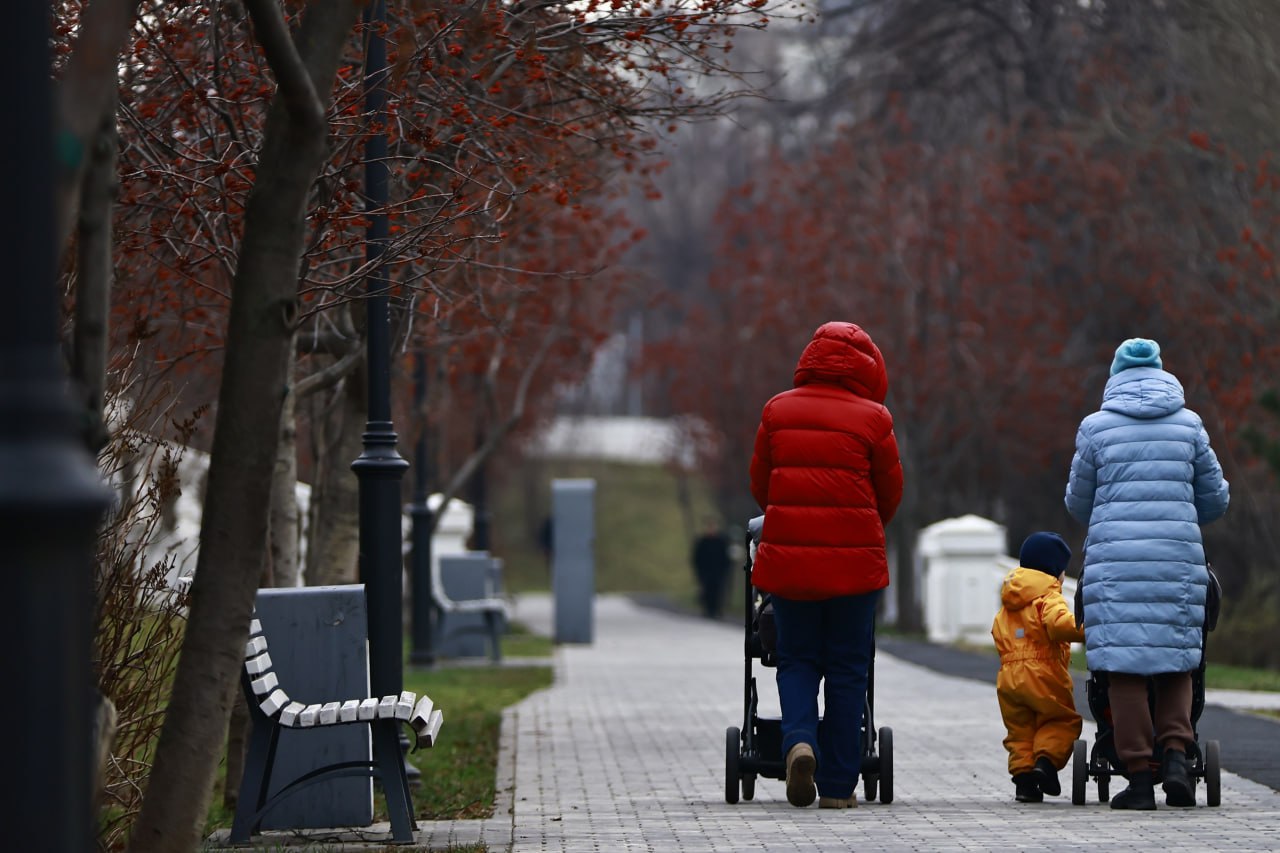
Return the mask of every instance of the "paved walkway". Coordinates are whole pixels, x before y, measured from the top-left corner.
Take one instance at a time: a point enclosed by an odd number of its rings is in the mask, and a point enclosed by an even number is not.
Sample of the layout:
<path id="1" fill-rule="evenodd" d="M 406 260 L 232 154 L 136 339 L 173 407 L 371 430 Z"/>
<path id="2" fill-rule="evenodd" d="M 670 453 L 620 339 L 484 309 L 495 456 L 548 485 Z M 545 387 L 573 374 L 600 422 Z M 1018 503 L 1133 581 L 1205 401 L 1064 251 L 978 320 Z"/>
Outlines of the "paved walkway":
<path id="1" fill-rule="evenodd" d="M 1207 808 L 1199 785 L 1200 807 L 1190 810 L 1161 809 L 1154 813 L 1118 813 L 1095 801 L 1077 808 L 1064 796 L 1039 805 L 1014 804 L 1001 742 L 1004 732 L 990 685 L 946 675 L 880 653 L 876 673 L 877 724 L 894 728 L 895 802 L 863 804 L 851 811 L 800 810 L 787 805 L 782 782 L 761 778 L 753 801 L 729 805 L 724 800 L 725 728 L 742 724 L 743 659 L 741 629 L 641 607 L 617 596 L 597 599 L 595 643 L 557 648 L 555 687 L 534 694 L 506 713 L 498 809 L 492 820 L 422 823 L 418 838 L 422 847 L 440 851 L 456 844 L 483 842 L 493 851 L 638 851 L 679 852 L 879 849 L 884 851 L 1071 850 L 1102 845 L 1110 849 L 1280 851 L 1280 792 L 1223 771 L 1221 808 Z M 551 602 L 545 595 L 519 598 L 514 618 L 536 631 L 551 632 Z M 777 713 L 772 671 L 757 668 L 762 713 Z M 1060 777 L 1069 792 L 1070 769 Z M 357 849 L 342 843 L 325 849 Z"/>

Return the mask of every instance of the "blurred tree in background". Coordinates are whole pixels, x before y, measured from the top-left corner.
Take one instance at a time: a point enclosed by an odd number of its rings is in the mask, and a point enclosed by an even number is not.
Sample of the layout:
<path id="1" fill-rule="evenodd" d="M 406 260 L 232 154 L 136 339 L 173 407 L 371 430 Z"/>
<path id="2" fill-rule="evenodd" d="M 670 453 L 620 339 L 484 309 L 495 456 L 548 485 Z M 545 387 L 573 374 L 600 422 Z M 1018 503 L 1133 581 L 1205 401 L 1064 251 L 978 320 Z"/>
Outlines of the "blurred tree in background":
<path id="1" fill-rule="evenodd" d="M 746 465 L 762 403 L 789 385 L 796 358 L 817 324 L 834 318 L 862 323 L 884 351 L 909 490 L 890 534 L 899 549 L 899 602 L 909 611 L 911 546 L 921 526 L 972 511 L 1004 523 L 1014 544 L 1034 528 L 1055 528 L 1084 544 L 1061 504 L 1077 423 L 1098 405 L 1114 347 L 1131 335 L 1156 338 L 1210 432 L 1232 486 L 1233 504 L 1225 520 L 1206 529 L 1207 551 L 1226 588 L 1227 604 L 1214 653 L 1224 659 L 1280 666 L 1275 604 L 1277 482 L 1245 430 L 1276 440 L 1277 424 L 1259 408 L 1280 366 L 1275 279 L 1280 176 L 1273 174 L 1280 25 L 1264 2 L 1042 2 L 1038 0 L 853 0 L 824 4 L 817 26 L 771 30 L 767 50 L 787 64 L 774 100 L 749 107 L 733 157 L 701 161 L 719 205 L 681 276 L 655 270 L 671 294 L 649 332 L 653 382 L 666 388 L 673 410 L 699 415 L 713 430 L 701 462 L 730 518 L 756 512 L 746 492 Z M 685 149 L 694 161 L 724 127 L 709 127 Z M 673 170 L 698 170 L 677 156 Z M 692 242 L 668 236 L 685 253 Z"/>

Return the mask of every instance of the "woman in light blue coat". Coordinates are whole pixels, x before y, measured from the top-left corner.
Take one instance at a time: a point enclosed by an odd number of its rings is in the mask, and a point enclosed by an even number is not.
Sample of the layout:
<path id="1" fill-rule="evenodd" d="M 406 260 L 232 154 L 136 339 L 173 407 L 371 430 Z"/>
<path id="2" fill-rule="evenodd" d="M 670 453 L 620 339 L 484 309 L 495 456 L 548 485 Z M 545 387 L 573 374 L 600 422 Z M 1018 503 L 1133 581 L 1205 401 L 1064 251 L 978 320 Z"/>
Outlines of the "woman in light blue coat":
<path id="1" fill-rule="evenodd" d="M 1070 514 L 1088 527 L 1082 585 L 1088 669 L 1108 674 L 1115 747 L 1131 784 L 1112 800 L 1112 808 L 1155 809 L 1153 778 L 1149 762 L 1159 744 L 1166 803 L 1177 807 L 1195 804 L 1185 751 L 1193 742 L 1191 673 L 1200 663 L 1208 577 L 1200 526 L 1224 515 L 1230 491 L 1199 415 L 1185 407 L 1183 389 L 1176 377 L 1162 369 L 1159 345 L 1152 340 L 1128 339 L 1117 348 L 1100 409 L 1081 422 L 1064 502 Z M 1147 696 L 1148 681 L 1154 681 L 1156 695 L 1154 728 Z"/>

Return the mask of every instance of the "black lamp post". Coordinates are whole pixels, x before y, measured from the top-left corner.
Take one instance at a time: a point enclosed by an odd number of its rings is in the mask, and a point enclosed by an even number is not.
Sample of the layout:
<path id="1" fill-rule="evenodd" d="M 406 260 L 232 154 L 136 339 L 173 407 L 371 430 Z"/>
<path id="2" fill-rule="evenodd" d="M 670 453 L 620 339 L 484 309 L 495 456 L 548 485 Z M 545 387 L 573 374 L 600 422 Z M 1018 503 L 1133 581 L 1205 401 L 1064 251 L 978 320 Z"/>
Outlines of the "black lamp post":
<path id="1" fill-rule="evenodd" d="M 3 798 L 0 815 L 11 848 L 81 853 L 94 848 L 92 793 L 96 769 L 92 739 L 93 699 L 92 638 L 94 538 L 109 495 L 79 437 L 79 413 L 72 402 L 58 341 L 55 236 L 49 3 L 22 2 L 8 10 L 0 48 L 0 78 L 6 81 L 10 109 L 19 117 L 0 136 L 2 162 L 21 165 L 5 170 L 2 204 L 20 216 L 0 233 L 6 265 L 5 308 L 0 313 L 0 548 L 4 556 L 0 563 L 10 606 L 0 624 L 0 679 L 10 698 L 1 703 L 0 730 L 11 733 L 5 761 L 9 777 L 21 781 Z"/>
<path id="2" fill-rule="evenodd" d="M 367 38 L 365 80 L 366 111 L 375 127 L 366 144 L 366 186 L 369 221 L 366 238 L 366 260 L 372 270 L 366 282 L 368 420 L 363 437 L 363 454 L 351 464 L 359 480 L 359 523 L 360 577 L 366 588 L 369 622 L 370 683 L 374 696 L 398 695 L 403 687 L 401 511 L 400 483 L 408 462 L 399 455 L 391 416 L 390 379 L 389 279 L 379 263 L 388 240 L 389 228 L 385 209 L 388 197 L 388 145 L 385 131 L 387 62 L 384 29 L 386 18 L 385 0 L 374 0 L 364 11 Z"/>
<path id="3" fill-rule="evenodd" d="M 427 422 L 423 417 L 415 451 L 414 488 L 412 500 L 409 510 L 412 521 L 411 605 L 412 625 L 410 659 L 412 663 L 429 666 L 435 663 L 433 643 L 434 619 L 434 607 L 431 571 L 431 531 L 432 513 L 428 503 L 431 471 Z M 427 367 L 425 354 L 420 350 L 415 354 L 414 393 L 415 412 L 421 414 L 425 408 L 427 389 Z"/>

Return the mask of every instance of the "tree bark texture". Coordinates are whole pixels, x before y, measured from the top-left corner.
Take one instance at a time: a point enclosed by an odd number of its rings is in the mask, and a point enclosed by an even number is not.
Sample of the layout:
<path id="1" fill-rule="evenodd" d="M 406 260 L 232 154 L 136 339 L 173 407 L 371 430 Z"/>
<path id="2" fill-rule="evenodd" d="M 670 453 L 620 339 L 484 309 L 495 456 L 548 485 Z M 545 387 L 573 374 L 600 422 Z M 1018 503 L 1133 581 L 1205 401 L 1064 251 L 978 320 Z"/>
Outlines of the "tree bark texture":
<path id="1" fill-rule="evenodd" d="M 192 586 L 189 620 L 172 693 L 141 813 L 130 842 L 131 853 L 197 850 L 225 737 L 256 591 L 268 542 L 268 513 L 282 407 L 297 310 L 297 276 L 303 248 L 307 199 L 327 152 L 326 123 L 313 121 L 310 111 L 290 111 L 295 96 L 277 90 L 268 111 L 255 184 L 247 200 L 242 247 L 234 281 L 196 576 Z M 354 28 L 359 5 L 353 0 L 316 0 L 309 5 L 295 44 L 315 89 L 329 99 L 343 46 Z"/>
<path id="2" fill-rule="evenodd" d="M 271 570 L 270 585 L 278 587 L 293 587 L 298 585 L 299 571 L 300 516 L 296 486 L 298 479 L 297 450 L 296 386 L 293 380 L 295 354 L 291 345 L 279 431 L 279 441 L 274 469 L 269 530 Z"/>
<path id="3" fill-rule="evenodd" d="M 923 616 L 917 601 L 918 594 L 915 571 L 916 543 L 921 527 L 919 488 L 912 477 L 922 468 L 914 463 L 910 454 L 915 442 L 899 427 L 896 431 L 899 442 L 900 455 L 903 465 L 905 482 L 902 501 L 890 526 L 896 553 L 897 569 L 895 581 L 897 602 L 897 627 L 904 632 L 917 633 L 923 630 Z"/>
<path id="4" fill-rule="evenodd" d="M 335 404 L 324 420 L 324 429 L 327 440 L 314 465 L 318 473 L 313 489 L 313 524 L 308 541 L 306 581 L 309 586 L 355 583 L 358 576 L 359 550 L 359 482 L 350 465 L 363 452 L 362 432 L 367 416 L 366 371 L 363 363 L 349 375 L 337 390 Z"/>
<path id="5" fill-rule="evenodd" d="M 57 143 L 58 175 L 54 189 L 57 223 L 57 246 L 60 256 L 75 226 L 82 178 L 92 157 L 91 148 L 98 131 L 97 120 L 109 110 L 114 115 L 118 84 L 117 61 L 134 21 L 139 0 L 93 0 L 83 11 L 79 35 L 56 92 L 57 108 Z"/>
<path id="6" fill-rule="evenodd" d="M 108 352 L 108 331 L 110 295 L 113 282 L 113 254 L 112 215 L 118 187 L 117 168 L 116 93 L 113 87 L 104 105 L 81 188 L 78 224 L 72 366 L 72 374 L 86 403 L 85 441 L 91 452 L 96 454 L 107 442 L 104 408 Z"/>

